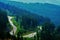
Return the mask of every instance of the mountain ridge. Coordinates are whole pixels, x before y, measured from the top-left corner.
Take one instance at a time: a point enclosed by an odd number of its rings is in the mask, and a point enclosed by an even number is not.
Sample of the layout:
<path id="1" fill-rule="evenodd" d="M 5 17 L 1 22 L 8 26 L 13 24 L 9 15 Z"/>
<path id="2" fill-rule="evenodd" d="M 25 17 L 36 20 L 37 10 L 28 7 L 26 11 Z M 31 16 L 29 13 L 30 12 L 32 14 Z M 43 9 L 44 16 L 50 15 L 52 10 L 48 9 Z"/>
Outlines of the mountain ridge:
<path id="1" fill-rule="evenodd" d="M 41 23 L 41 24 L 45 22 L 46 21 L 50 21 L 50 20 L 45 18 L 45 17 L 35 14 L 25 10 L 18 8 L 17 7 L 6 4 L 0 2 L 0 8 L 2 8 L 9 11 L 10 13 L 14 13 L 12 15 L 20 16 L 27 17 L 32 17 L 32 19 L 38 20 L 39 24 Z"/>
<path id="2" fill-rule="evenodd" d="M 35 13 L 42 16 L 47 17 L 49 17 L 52 21 L 53 22 L 58 25 L 60 25 L 60 6 L 58 5 L 45 3 L 33 3 L 25 4 L 27 3 L 23 4 L 25 3 L 13 2 L 9 2 L 9 5 L 12 5 L 17 7 L 20 8 L 27 10 L 33 13 Z"/>
<path id="3" fill-rule="evenodd" d="M 23 9 L 31 12 L 32 13 L 38 14 L 39 15 L 50 18 L 52 21 L 53 22 L 58 25 L 60 25 L 60 6 L 52 4 L 45 3 L 45 4 L 40 3 L 36 3 L 32 4 L 33 3 L 28 4 L 24 3 L 26 4 L 23 3 L 13 2 L 6 2 L 6 4 L 8 4 L 12 6 L 16 6 L 15 7 Z"/>

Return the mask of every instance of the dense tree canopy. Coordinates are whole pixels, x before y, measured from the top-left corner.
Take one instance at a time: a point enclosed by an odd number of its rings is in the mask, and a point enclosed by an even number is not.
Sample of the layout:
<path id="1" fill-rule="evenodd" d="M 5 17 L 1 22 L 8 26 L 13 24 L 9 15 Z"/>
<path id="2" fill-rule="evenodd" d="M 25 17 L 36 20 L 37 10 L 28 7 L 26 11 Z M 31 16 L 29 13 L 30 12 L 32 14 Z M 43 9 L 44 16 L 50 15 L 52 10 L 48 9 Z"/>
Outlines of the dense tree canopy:
<path id="1" fill-rule="evenodd" d="M 54 37 L 53 33 L 55 28 L 55 25 L 54 24 L 50 22 L 45 22 L 47 23 L 44 23 L 42 28 L 41 35 L 41 40 L 54 40 L 53 35 Z"/>
<path id="2" fill-rule="evenodd" d="M 22 19 L 21 25 L 22 25 L 24 29 L 31 30 L 35 30 L 33 29 L 38 27 L 37 26 L 39 23 L 38 19 L 34 18 L 31 16 L 23 16 Z"/>
<path id="3" fill-rule="evenodd" d="M 7 16 L 7 12 L 1 9 L 0 10 L 0 33 L 5 32 L 7 27 L 8 20 Z"/>

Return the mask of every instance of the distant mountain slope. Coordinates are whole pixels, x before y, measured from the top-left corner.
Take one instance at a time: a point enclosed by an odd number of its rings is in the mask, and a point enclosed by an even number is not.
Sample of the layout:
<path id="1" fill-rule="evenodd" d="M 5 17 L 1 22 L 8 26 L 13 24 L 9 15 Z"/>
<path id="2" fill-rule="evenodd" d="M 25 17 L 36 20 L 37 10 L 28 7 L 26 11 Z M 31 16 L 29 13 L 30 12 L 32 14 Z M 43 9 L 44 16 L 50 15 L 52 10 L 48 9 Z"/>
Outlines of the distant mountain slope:
<path id="1" fill-rule="evenodd" d="M 37 19 L 40 24 L 41 24 L 47 21 L 51 21 L 49 19 L 39 15 L 33 13 L 22 9 L 18 8 L 14 6 L 13 6 L 0 2 L 0 8 L 10 11 L 12 13 L 14 13 L 12 15 L 24 16 L 28 17 L 32 17 L 33 19 Z"/>
<path id="2" fill-rule="evenodd" d="M 14 1 L 10 1 L 12 2 L 6 2 L 7 4 L 12 5 L 19 8 L 24 9 L 37 14 L 42 16 L 49 17 L 52 21 L 53 22 L 57 25 L 60 25 L 60 6 L 52 4 L 44 3 L 45 4 L 41 3 L 28 3 L 30 4 L 16 2 Z"/>

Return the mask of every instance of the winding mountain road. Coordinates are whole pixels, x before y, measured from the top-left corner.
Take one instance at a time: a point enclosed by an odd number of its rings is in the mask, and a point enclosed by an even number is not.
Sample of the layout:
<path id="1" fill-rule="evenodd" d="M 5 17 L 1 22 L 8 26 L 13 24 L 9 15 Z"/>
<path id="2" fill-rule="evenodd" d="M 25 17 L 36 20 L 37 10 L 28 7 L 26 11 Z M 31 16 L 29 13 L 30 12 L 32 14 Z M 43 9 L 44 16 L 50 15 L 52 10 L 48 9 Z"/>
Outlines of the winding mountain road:
<path id="1" fill-rule="evenodd" d="M 24 37 L 26 37 L 30 38 L 35 36 L 36 34 L 36 32 L 26 35 L 22 36 Z"/>
<path id="2" fill-rule="evenodd" d="M 10 20 L 14 17 L 8 16 L 8 19 L 10 24 L 13 28 L 10 33 L 12 35 L 14 35 L 16 33 L 17 29 L 17 27 L 13 24 L 14 23 Z M 26 35 L 22 36 L 24 37 L 26 37 L 30 38 L 35 36 L 36 34 L 36 32 Z"/>
<path id="3" fill-rule="evenodd" d="M 16 33 L 17 29 L 17 28 L 13 23 L 11 20 L 13 17 L 8 16 L 8 19 L 10 24 L 13 28 L 13 30 L 11 30 L 10 34 L 13 35 Z"/>

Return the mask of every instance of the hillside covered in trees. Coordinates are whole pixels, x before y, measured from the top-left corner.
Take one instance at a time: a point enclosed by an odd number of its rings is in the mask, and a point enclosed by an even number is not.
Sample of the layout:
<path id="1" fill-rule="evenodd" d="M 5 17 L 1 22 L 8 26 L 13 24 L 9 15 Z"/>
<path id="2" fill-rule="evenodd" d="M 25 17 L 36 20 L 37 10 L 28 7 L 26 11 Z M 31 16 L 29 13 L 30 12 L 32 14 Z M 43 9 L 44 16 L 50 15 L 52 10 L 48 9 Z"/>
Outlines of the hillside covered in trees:
<path id="1" fill-rule="evenodd" d="M 3 40 L 60 40 L 60 25 L 56 26 L 55 25 L 49 18 L 45 17 L 39 15 L 26 10 L 21 9 L 14 6 L 13 6 L 6 4 L 0 2 L 0 39 Z M 15 33 L 14 31 L 15 27 L 17 29 Z M 12 32 L 11 33 L 11 31 L 12 31 Z M 12 34 L 14 35 L 11 35 Z"/>

